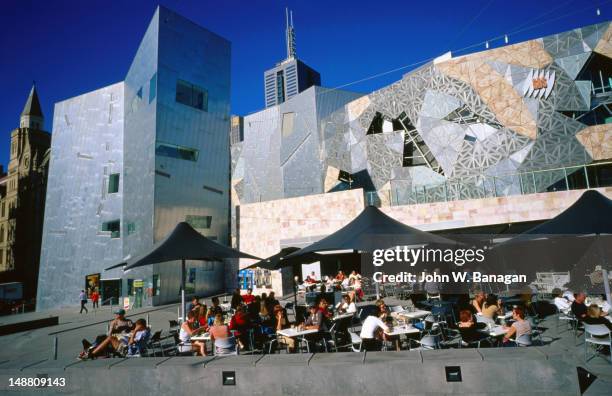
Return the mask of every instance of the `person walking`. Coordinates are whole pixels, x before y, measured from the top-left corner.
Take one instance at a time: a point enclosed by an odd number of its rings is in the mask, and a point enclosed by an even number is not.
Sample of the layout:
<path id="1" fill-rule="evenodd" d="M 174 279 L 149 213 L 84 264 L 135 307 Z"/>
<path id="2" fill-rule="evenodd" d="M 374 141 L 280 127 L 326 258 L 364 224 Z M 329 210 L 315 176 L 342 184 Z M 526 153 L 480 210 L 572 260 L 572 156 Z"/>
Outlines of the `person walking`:
<path id="1" fill-rule="evenodd" d="M 95 288 L 91 294 L 92 306 L 94 308 L 99 308 L 99 301 L 100 295 L 97 288 Z"/>
<path id="2" fill-rule="evenodd" d="M 80 313 L 81 315 L 84 309 L 85 311 L 86 315 L 88 312 L 88 310 L 86 306 L 87 300 L 87 295 L 85 291 L 86 290 L 81 290 L 79 297 L 81 306 L 79 314 Z"/>

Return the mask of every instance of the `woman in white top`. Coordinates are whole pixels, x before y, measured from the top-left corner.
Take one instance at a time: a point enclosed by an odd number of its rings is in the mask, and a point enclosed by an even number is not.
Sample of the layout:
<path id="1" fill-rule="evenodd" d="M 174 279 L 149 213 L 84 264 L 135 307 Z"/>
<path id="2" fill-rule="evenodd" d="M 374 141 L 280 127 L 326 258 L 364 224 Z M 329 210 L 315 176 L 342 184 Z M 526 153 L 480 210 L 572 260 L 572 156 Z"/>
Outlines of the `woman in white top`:
<path id="1" fill-rule="evenodd" d="M 183 322 L 180 328 L 179 335 L 180 342 L 179 349 L 180 352 L 187 352 L 194 351 L 200 356 L 206 356 L 206 347 L 205 342 L 199 341 L 191 341 L 191 337 L 198 334 L 204 330 L 204 327 L 199 328 L 195 328 L 196 325 L 195 314 L 193 311 L 189 311 L 187 317 L 187 321 Z"/>
<path id="2" fill-rule="evenodd" d="M 357 312 L 356 306 L 354 302 L 352 301 L 351 296 L 348 294 L 343 296 L 343 300 L 336 305 L 336 310 L 339 314 L 348 313 L 353 313 Z"/>
<path id="3" fill-rule="evenodd" d="M 554 289 L 556 290 L 553 290 L 554 299 L 554 303 L 560 312 L 564 312 L 568 311 L 571 307 L 571 302 L 562 296 L 562 291 L 558 289 Z"/>

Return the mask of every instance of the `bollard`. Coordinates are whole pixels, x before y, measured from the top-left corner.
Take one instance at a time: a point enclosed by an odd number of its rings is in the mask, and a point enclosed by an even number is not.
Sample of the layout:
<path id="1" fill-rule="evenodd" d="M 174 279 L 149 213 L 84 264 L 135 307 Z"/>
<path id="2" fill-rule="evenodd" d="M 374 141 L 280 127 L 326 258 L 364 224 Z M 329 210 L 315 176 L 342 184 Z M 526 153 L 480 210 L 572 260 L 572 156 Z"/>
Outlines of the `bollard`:
<path id="1" fill-rule="evenodd" d="M 150 316 L 149 312 L 148 314 L 147 312 L 147 319 L 146 317 L 147 326 L 150 327 L 151 327 Z"/>
<path id="2" fill-rule="evenodd" d="M 181 306 L 177 307 L 177 319 L 180 319 L 180 315 L 181 315 L 180 311 L 180 307 Z"/>
<path id="3" fill-rule="evenodd" d="M 56 336 L 54 337 L 53 346 L 53 360 L 57 360 L 58 352 L 58 337 Z"/>

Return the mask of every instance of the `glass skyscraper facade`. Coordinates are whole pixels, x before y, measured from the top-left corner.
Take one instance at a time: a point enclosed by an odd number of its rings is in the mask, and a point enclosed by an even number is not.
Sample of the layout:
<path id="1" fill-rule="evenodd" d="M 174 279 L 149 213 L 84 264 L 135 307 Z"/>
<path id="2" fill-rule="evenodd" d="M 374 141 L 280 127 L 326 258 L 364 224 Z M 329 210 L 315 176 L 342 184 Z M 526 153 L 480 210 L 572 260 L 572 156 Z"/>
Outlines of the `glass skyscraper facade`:
<path id="1" fill-rule="evenodd" d="M 147 29 L 124 82 L 58 103 L 55 110 L 47 208 L 45 219 L 38 297 L 38 309 L 74 304 L 76 294 L 88 284 L 100 287 L 103 298 L 130 296 L 132 305 L 155 304 L 178 300 L 180 263 L 165 263 L 123 274 L 120 268 L 105 272 L 105 268 L 127 257 L 135 257 L 161 240 L 181 221 L 186 221 L 203 234 L 224 244 L 228 243 L 229 201 L 229 168 L 230 46 L 229 41 L 160 6 Z M 210 293 L 224 289 L 222 263 L 188 262 L 187 291 Z"/>

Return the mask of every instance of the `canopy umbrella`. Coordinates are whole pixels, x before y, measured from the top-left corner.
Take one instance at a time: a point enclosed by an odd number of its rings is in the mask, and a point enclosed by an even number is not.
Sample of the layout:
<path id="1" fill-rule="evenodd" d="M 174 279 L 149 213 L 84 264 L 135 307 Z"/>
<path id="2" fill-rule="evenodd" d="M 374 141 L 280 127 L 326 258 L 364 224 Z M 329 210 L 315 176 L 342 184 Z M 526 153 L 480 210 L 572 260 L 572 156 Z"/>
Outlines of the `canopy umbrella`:
<path id="1" fill-rule="evenodd" d="M 457 245 L 456 241 L 410 227 L 390 217 L 374 206 L 367 206 L 355 219 L 334 233 L 298 251 L 284 257 L 282 261 L 302 259 L 313 254 L 343 254 L 356 252 L 361 253 L 371 253 L 375 250 L 391 248 L 397 246 L 421 246 L 430 244 Z M 377 298 L 379 294 L 378 283 L 375 283 Z"/>
<path id="2" fill-rule="evenodd" d="M 603 246 L 601 246 L 601 236 L 612 234 L 612 200 L 595 190 L 586 190 L 578 200 L 557 216 L 497 246 L 501 248 L 523 242 L 537 240 L 541 241 L 557 239 L 566 237 L 597 237 L 596 243 L 603 257 Z M 602 270 L 605 292 L 609 303 L 610 301 L 610 291 L 606 268 Z M 568 247 L 571 241 L 564 238 L 563 245 Z"/>
<path id="3" fill-rule="evenodd" d="M 220 261 L 227 258 L 247 258 L 260 260 L 259 258 L 236 250 L 213 241 L 202 235 L 185 222 L 180 222 L 166 238 L 153 246 L 151 250 L 139 256 L 124 261 L 110 268 L 117 267 L 125 265 L 124 271 L 143 266 L 179 260 L 181 260 L 181 306 L 183 321 L 185 318 L 185 260 L 197 260 Z"/>
<path id="4" fill-rule="evenodd" d="M 284 247 L 277 253 L 267 258 L 263 259 L 248 266 L 242 269 L 263 268 L 261 269 L 275 270 L 280 268 L 281 259 L 289 254 L 290 254 L 299 250 L 299 248 L 295 247 Z"/>
<path id="5" fill-rule="evenodd" d="M 384 249 L 400 245 L 410 246 L 431 244 L 456 245 L 456 241 L 437 235 L 410 227 L 390 217 L 374 206 L 367 206 L 355 219 L 334 233 L 298 251 L 284 257 L 283 260 L 293 259 L 315 253 L 338 251 L 345 252 L 371 252 L 377 249 Z"/>

